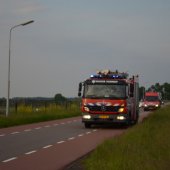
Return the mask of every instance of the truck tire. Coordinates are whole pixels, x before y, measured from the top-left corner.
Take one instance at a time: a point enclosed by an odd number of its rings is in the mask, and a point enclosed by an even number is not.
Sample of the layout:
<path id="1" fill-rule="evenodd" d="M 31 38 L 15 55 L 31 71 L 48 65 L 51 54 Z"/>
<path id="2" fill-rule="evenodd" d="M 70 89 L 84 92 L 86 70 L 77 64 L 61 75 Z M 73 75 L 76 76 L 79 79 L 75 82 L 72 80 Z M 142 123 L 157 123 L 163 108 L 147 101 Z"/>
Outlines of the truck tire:
<path id="1" fill-rule="evenodd" d="M 91 128 L 91 124 L 89 123 L 85 123 L 84 126 L 85 124 L 85 128 Z"/>
<path id="2" fill-rule="evenodd" d="M 136 114 L 136 118 L 133 122 L 133 126 L 134 125 L 138 123 L 139 116 L 139 112 L 137 110 Z"/>

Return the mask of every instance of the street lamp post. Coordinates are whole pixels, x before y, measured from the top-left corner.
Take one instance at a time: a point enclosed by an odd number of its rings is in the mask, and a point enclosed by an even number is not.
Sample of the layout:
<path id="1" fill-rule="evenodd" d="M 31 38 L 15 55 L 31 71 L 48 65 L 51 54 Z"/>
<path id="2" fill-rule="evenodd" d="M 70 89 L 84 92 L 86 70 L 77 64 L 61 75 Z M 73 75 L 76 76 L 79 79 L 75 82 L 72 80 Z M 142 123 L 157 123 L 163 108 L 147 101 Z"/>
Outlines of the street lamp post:
<path id="1" fill-rule="evenodd" d="M 10 68 L 11 60 L 10 62 L 11 58 L 11 40 L 12 30 L 17 27 L 22 26 L 24 26 L 30 24 L 34 22 L 35 21 L 31 20 L 30 21 L 17 25 L 16 25 L 12 27 L 11 27 L 10 31 L 9 44 L 9 51 L 8 66 L 8 82 L 7 93 L 6 108 L 6 118 L 8 116 L 9 112 L 9 106 L 10 92 Z"/>

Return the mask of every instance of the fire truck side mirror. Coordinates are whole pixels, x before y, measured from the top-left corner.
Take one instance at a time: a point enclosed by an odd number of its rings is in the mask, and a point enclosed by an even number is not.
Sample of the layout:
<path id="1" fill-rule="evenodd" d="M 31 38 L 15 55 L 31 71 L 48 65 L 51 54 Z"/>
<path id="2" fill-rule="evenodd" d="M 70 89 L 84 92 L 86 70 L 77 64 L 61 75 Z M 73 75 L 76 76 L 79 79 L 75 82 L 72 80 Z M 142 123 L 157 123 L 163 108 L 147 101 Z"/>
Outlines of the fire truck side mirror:
<path id="1" fill-rule="evenodd" d="M 130 93 L 130 97 L 133 97 L 133 93 Z"/>
<path id="2" fill-rule="evenodd" d="M 134 96 L 134 85 L 132 84 L 130 84 L 130 95 L 129 93 L 130 97 L 132 97 Z"/>
<path id="3" fill-rule="evenodd" d="M 80 98 L 81 94 L 82 88 L 82 83 L 79 83 L 78 95 Z"/>

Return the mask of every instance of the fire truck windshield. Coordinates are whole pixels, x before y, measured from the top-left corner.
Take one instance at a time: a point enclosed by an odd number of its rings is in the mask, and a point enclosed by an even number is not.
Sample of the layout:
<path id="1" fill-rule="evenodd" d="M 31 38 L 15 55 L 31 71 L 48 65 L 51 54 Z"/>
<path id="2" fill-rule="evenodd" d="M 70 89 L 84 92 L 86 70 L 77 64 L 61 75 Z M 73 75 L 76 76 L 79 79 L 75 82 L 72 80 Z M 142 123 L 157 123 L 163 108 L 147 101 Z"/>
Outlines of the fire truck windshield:
<path id="1" fill-rule="evenodd" d="M 102 98 L 119 99 L 124 99 L 126 96 L 126 85 L 124 84 L 85 84 L 84 87 L 84 95 L 82 95 L 86 98 Z"/>
<path id="2" fill-rule="evenodd" d="M 145 100 L 148 101 L 158 101 L 159 100 L 158 96 L 146 96 Z"/>

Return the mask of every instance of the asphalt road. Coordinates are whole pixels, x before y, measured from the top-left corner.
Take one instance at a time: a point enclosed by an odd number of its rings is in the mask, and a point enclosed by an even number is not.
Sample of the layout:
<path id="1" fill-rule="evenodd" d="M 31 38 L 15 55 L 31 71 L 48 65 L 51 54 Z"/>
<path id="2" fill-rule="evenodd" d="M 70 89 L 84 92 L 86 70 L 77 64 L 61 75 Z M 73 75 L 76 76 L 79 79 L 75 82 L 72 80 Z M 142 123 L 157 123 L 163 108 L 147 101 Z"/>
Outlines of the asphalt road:
<path id="1" fill-rule="evenodd" d="M 86 154 L 93 150 L 98 145 L 108 138 L 116 136 L 121 134 L 128 129 L 124 128 L 112 127 L 97 127 L 90 129 L 85 129 L 80 117 L 75 117 L 77 118 L 72 118 L 59 120 L 40 123 L 29 125 L 0 129 L 0 170 L 36 170 L 57 170 L 64 169 L 67 165 Z M 149 112 L 145 112 L 140 114 L 140 121 L 149 114 Z"/>

